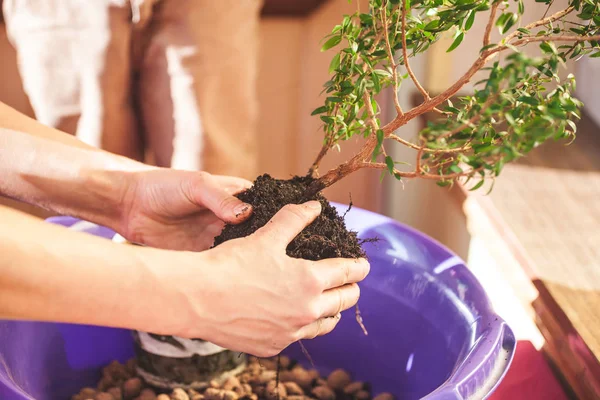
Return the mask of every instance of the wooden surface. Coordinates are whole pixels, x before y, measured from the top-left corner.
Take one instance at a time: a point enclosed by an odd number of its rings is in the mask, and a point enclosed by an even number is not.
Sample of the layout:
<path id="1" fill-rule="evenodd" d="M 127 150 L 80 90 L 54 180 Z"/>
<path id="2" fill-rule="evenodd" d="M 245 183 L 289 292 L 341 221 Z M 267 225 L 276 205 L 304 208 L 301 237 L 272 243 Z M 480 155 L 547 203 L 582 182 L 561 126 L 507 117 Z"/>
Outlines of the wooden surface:
<path id="1" fill-rule="evenodd" d="M 483 189 L 476 192 L 462 191 L 464 197 L 477 202 L 485 211 L 485 215 L 494 221 L 495 228 L 511 252 L 511 256 L 526 273 L 537 291 L 537 296 L 532 304 L 536 323 L 545 340 L 544 349 L 565 383 L 576 397 L 582 399 L 600 399 L 600 128 L 584 113 L 578 124 L 577 140 L 567 146 L 565 142 L 547 142 L 516 162 L 505 167 L 488 197 Z M 429 114 L 422 119 L 423 124 L 434 115 Z M 422 100 L 415 94 L 414 104 Z"/>
<path id="2" fill-rule="evenodd" d="M 600 131 L 585 115 L 578 127 L 578 138 L 569 147 L 560 142 L 544 144 L 517 163 L 506 166 L 490 195 L 484 198 L 482 193 L 469 195 L 479 197 L 489 210 L 508 230 L 505 236 L 514 240 L 514 250 L 520 254 L 520 264 L 525 267 L 540 295 L 533 303 L 538 325 L 546 341 L 545 349 L 577 396 L 583 399 L 600 399 L 600 290 Z"/>

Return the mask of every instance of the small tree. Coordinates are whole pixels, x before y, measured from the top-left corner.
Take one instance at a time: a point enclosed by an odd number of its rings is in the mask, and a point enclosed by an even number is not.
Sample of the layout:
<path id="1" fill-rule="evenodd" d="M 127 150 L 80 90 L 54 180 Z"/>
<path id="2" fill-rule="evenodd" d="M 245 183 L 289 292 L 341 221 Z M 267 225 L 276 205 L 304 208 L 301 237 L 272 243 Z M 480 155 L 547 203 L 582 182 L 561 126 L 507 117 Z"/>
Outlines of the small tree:
<path id="1" fill-rule="evenodd" d="M 312 112 L 323 120 L 324 138 L 323 146 L 308 173 L 317 178 L 310 191 L 318 192 L 360 168 L 372 168 L 387 171 L 398 179 L 419 178 L 434 180 L 441 186 L 449 185 L 458 179 L 480 177 L 472 190 L 482 187 L 486 178 L 497 176 L 505 163 L 515 160 L 546 140 L 574 137 L 580 104 L 572 95 L 576 82 L 572 74 L 562 81 L 556 72 L 567 59 L 579 58 L 591 53 L 591 57 L 600 57 L 600 2 L 596 0 L 571 0 L 564 10 L 548 15 L 554 0 L 535 0 L 548 5 L 546 12 L 539 20 L 524 26 L 519 22 L 525 10 L 525 0 L 369 0 L 369 11 L 345 16 L 326 38 L 322 50 L 340 47 L 330 63 L 331 79 L 324 84 L 325 103 Z M 448 88 L 434 97 L 420 84 L 410 66 L 410 58 L 425 51 L 445 33 L 454 31 L 454 39 L 447 51 L 456 49 L 474 24 L 483 22 L 483 12 L 489 12 L 478 56 L 464 75 Z M 389 86 L 396 94 L 403 82 L 410 80 L 423 96 L 423 102 L 410 110 L 402 110 L 397 95 L 393 96 L 397 116 L 390 122 L 382 127 L 378 114 L 380 107 L 373 97 Z M 319 177 L 318 166 L 329 150 L 356 136 L 364 137 L 364 145 L 353 157 Z M 394 141 L 418 151 L 412 172 L 402 172 L 394 166 L 399 163 L 385 152 L 388 141 Z M 408 141 L 393 133 L 410 121 L 428 112 L 438 112 L 439 118 L 420 132 L 416 141 Z M 472 94 L 461 97 L 455 105 L 450 101 L 479 70 L 489 70 L 488 76 L 477 83 Z M 532 57 L 521 52 L 524 46 L 538 44 L 542 56 Z M 492 29 L 498 29 L 503 38 L 497 43 L 491 43 Z M 505 56 L 503 64 L 497 60 L 501 55 Z M 549 92 L 546 85 L 553 85 Z"/>
<path id="2" fill-rule="evenodd" d="M 289 256 L 313 260 L 335 257 L 360 257 L 366 255 L 356 234 L 345 227 L 344 220 L 319 192 L 360 168 L 374 168 L 389 172 L 398 179 L 419 178 L 435 180 L 442 186 L 461 178 L 482 177 L 474 188 L 480 187 L 486 178 L 498 175 L 505 163 L 516 159 L 550 138 L 568 138 L 575 134 L 575 123 L 581 103 L 570 95 L 576 85 L 572 76 L 562 81 L 557 73 L 560 64 L 569 59 L 592 53 L 592 57 L 600 56 L 599 40 L 600 0 L 571 0 L 566 9 L 520 28 L 519 22 L 525 7 L 524 0 L 406 0 L 369 0 L 369 12 L 345 16 L 326 39 L 323 51 L 343 44 L 333 58 L 329 67 L 333 75 L 325 85 L 325 104 L 313 111 L 324 122 L 324 143 L 307 176 L 278 181 L 265 174 L 255 180 L 254 186 L 237 196 L 255 207 L 249 219 L 239 224 L 227 225 L 215 240 L 215 246 L 232 239 L 249 235 L 266 224 L 282 206 L 311 199 L 321 201 L 323 212 L 289 244 L 286 251 Z M 454 31 L 455 38 L 448 51 L 456 49 L 483 12 L 490 11 L 479 55 L 465 74 L 444 92 L 432 97 L 417 80 L 409 64 L 409 57 L 425 51 L 446 32 Z M 154 385 L 168 387 L 173 384 L 203 387 L 205 382 L 233 373 L 243 363 L 238 355 L 230 351 L 218 351 L 214 354 L 176 358 L 154 354 L 138 341 L 138 368 Z M 388 87 L 396 93 L 402 82 L 410 79 L 423 96 L 423 103 L 407 111 L 402 110 L 397 95 L 394 99 L 397 116 L 388 124 L 381 126 L 379 107 L 374 97 Z M 364 146 L 347 161 L 319 176 L 318 167 L 326 153 L 344 141 L 357 136 L 364 137 Z M 395 168 L 396 162 L 386 152 L 386 145 L 391 139 L 415 150 L 417 155 L 413 171 L 404 172 Z M 415 143 L 406 140 L 393 133 L 411 120 L 431 111 L 439 113 L 440 118 L 421 131 Z M 476 84 L 474 94 L 460 98 L 455 106 L 449 101 L 482 68 L 489 69 L 489 76 Z M 208 346 L 178 339 L 153 335 L 153 340 L 166 342 L 179 351 Z M 541 57 L 529 57 L 519 50 L 530 43 L 538 43 L 542 51 Z M 504 37 L 497 43 L 491 43 L 491 33 L 496 27 Z M 366 331 L 357 307 L 356 317 L 362 329 Z M 577 22 L 566 21 L 571 14 L 577 14 Z M 506 56 L 503 65 L 496 60 L 501 54 Z M 553 0 L 536 0 L 551 5 Z M 546 91 L 546 83 L 555 86 Z"/>

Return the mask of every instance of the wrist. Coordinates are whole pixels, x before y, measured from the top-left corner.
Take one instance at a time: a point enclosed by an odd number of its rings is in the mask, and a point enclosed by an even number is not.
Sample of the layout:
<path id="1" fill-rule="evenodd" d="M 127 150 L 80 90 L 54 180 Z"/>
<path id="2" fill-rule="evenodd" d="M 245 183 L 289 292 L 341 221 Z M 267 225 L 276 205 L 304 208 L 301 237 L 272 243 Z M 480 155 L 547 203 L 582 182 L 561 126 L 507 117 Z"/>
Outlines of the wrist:
<path id="1" fill-rule="evenodd" d="M 207 294 L 213 284 L 211 275 L 204 272 L 215 268 L 208 251 L 199 253 L 166 250 L 135 246 L 146 276 L 142 285 L 145 297 L 139 300 L 145 310 L 150 310 L 150 314 L 145 317 L 138 330 L 158 334 L 207 339 L 211 333 L 209 298 L 216 298 Z"/>
<path id="2" fill-rule="evenodd" d="M 76 216 L 107 227 L 121 233 L 125 224 L 129 209 L 135 200 L 133 196 L 140 172 L 146 171 L 156 168 L 121 156 L 103 152 L 98 156 L 103 159 L 99 161 L 100 168 L 89 168 L 81 171 L 83 186 L 88 194 L 86 199 Z"/>

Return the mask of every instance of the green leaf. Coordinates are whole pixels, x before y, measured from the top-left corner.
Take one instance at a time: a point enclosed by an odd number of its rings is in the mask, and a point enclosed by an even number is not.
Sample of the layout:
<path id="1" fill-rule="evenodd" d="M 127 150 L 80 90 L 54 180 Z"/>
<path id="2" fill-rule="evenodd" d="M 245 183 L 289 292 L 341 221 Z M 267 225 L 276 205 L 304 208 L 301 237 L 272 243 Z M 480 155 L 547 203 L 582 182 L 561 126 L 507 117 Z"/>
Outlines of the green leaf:
<path id="1" fill-rule="evenodd" d="M 385 158 L 385 162 L 390 173 L 391 174 L 393 175 L 394 173 L 394 163 L 393 159 L 389 156 L 386 156 Z"/>
<path id="2" fill-rule="evenodd" d="M 534 106 L 538 106 L 539 105 L 539 101 L 535 98 L 530 96 L 520 96 L 517 100 L 524 103 Z"/>
<path id="3" fill-rule="evenodd" d="M 599 58 L 600 56 L 600 51 L 597 51 L 597 52 L 591 55 L 590 58 Z"/>
<path id="4" fill-rule="evenodd" d="M 521 15 L 523 15 L 525 10 L 524 8 L 524 4 L 523 0 L 518 0 L 518 13 Z"/>
<path id="5" fill-rule="evenodd" d="M 508 17 L 503 25 L 500 30 L 500 33 L 503 34 L 507 33 L 513 25 L 517 22 L 518 18 L 517 14 L 513 13 L 507 13 Z"/>
<path id="6" fill-rule="evenodd" d="M 445 187 L 450 185 L 451 183 L 451 181 L 440 181 L 436 182 L 437 185 L 441 187 Z"/>
<path id="7" fill-rule="evenodd" d="M 480 49 L 480 53 L 482 53 L 487 50 L 497 46 L 496 44 L 490 44 L 485 46 Z"/>
<path id="8" fill-rule="evenodd" d="M 457 36 L 452 44 L 448 49 L 447 52 L 451 52 L 452 51 L 460 45 L 464 38 L 464 32 L 461 31 Z"/>
<path id="9" fill-rule="evenodd" d="M 373 18 L 370 14 L 362 13 L 361 13 L 359 17 L 362 23 L 368 25 L 372 24 L 373 20 Z"/>
<path id="10" fill-rule="evenodd" d="M 469 16 L 466 21 L 465 26 L 465 30 L 468 31 L 472 27 L 475 20 L 475 11 L 471 10 L 469 13 Z"/>
<path id="11" fill-rule="evenodd" d="M 377 143 L 379 146 L 383 143 L 384 137 L 384 131 L 382 129 L 380 129 L 376 131 Z"/>
<path id="12" fill-rule="evenodd" d="M 337 70 L 340 65 L 340 55 L 339 53 L 335 55 L 332 60 L 329 67 L 329 72 L 332 73 L 336 70 Z"/>
<path id="13" fill-rule="evenodd" d="M 452 165 L 448 168 L 454 173 L 461 173 L 463 172 L 461 168 L 456 165 Z"/>
<path id="14" fill-rule="evenodd" d="M 317 108 L 311 113 L 311 117 L 312 116 L 323 113 L 328 111 L 328 108 L 326 106 L 322 106 Z"/>
<path id="15" fill-rule="evenodd" d="M 342 38 L 341 36 L 333 36 L 322 45 L 321 51 L 325 51 L 331 48 L 336 46 L 341 42 Z"/>
<path id="16" fill-rule="evenodd" d="M 478 189 L 482 186 L 483 186 L 483 185 L 485 181 L 482 178 L 479 182 L 470 189 L 468 190 L 473 191 L 474 191 Z"/>
<path id="17" fill-rule="evenodd" d="M 518 31 L 524 34 L 530 34 L 531 32 L 531 31 L 525 28 L 518 28 Z"/>
<path id="18" fill-rule="evenodd" d="M 375 73 L 373 73 L 371 74 L 374 87 L 376 93 L 379 93 L 381 90 L 381 84 L 379 78 L 379 76 Z"/>

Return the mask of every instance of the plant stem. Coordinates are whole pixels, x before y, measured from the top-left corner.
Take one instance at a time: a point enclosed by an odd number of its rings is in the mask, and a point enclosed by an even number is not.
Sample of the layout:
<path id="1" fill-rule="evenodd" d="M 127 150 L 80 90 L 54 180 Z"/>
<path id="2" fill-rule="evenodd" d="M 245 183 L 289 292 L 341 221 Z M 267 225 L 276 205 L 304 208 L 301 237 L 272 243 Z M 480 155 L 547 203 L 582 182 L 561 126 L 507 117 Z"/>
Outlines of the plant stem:
<path id="1" fill-rule="evenodd" d="M 425 100 L 429 100 L 430 98 L 429 94 L 422 86 L 413 72 L 410 66 L 408 54 L 406 35 L 406 15 L 408 11 L 406 8 L 406 3 L 404 0 L 402 3 L 402 30 L 401 28 L 402 43 L 403 59 L 405 67 L 414 84 L 417 88 L 422 94 Z"/>
<path id="2" fill-rule="evenodd" d="M 380 12 L 382 20 L 383 26 L 383 33 L 385 40 L 386 46 L 386 50 L 390 64 L 391 64 L 393 80 L 394 82 L 394 104 L 398 115 L 405 115 L 400 105 L 398 96 L 397 92 L 399 85 L 399 81 L 397 71 L 397 67 L 390 43 L 389 38 L 389 25 L 387 19 L 387 12 L 384 7 Z"/>

